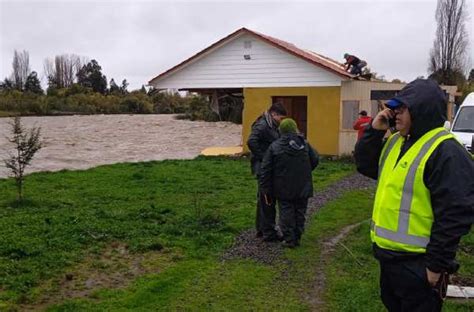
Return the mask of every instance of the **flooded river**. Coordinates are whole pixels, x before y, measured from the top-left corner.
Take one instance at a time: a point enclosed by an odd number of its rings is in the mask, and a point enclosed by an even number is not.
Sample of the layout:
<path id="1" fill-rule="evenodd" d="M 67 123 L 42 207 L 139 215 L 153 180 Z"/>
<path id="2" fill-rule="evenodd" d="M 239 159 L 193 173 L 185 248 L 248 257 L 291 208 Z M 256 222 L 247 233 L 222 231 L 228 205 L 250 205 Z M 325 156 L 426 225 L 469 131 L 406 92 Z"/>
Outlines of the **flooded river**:
<path id="1" fill-rule="evenodd" d="M 38 152 L 27 172 L 44 171 L 55 171 L 63 169 L 84 169 L 100 165 L 122 162 L 132 162 L 171 159 L 190 159 L 196 157 L 204 148 L 212 146 L 235 146 L 241 144 L 241 126 L 227 122 L 210 122 L 175 120 L 173 115 L 94 115 L 90 116 L 77 115 L 73 116 L 35 117 L 22 117 L 23 124 L 28 128 L 34 126 L 42 128 L 43 148 Z M 7 150 L 11 148 L 6 138 L 10 133 L 9 118 L 0 118 L 0 159 L 7 158 Z M 5 177 L 8 173 L 2 160 L 0 164 L 0 177 Z"/>

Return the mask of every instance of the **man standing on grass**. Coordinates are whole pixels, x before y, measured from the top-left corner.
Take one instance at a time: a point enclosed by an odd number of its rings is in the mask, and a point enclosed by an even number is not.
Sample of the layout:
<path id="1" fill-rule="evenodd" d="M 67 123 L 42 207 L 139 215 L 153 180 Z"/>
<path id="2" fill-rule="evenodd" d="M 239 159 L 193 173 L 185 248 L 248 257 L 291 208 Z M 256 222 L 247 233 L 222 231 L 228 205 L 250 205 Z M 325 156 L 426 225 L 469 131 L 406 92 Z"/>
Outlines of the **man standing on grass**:
<path id="1" fill-rule="evenodd" d="M 307 211 L 308 198 L 313 196 L 312 170 L 316 168 L 319 162 L 319 156 L 306 141 L 303 136 L 298 134 L 297 124 L 292 118 L 286 118 L 280 124 L 279 128 L 281 137 L 272 143 L 265 154 L 261 167 L 260 174 L 260 189 L 265 198 L 273 198 L 273 200 L 278 200 L 280 216 L 280 220 L 279 224 L 283 235 L 283 247 L 293 248 L 299 246 L 301 237 L 304 231 L 306 209 Z"/>
<path id="2" fill-rule="evenodd" d="M 469 232 L 474 216 L 474 163 L 471 157 L 461 144 L 448 132 L 442 127 L 445 121 L 446 98 L 444 93 L 433 80 L 418 79 L 406 85 L 392 100 L 387 103 L 387 108 L 379 112 L 356 145 L 355 156 L 358 172 L 378 180 L 371 225 L 371 236 L 375 257 L 379 260 L 381 269 L 380 285 L 382 301 L 389 311 L 440 311 L 445 294 L 449 275 L 457 271 L 459 265 L 455 260 L 456 251 L 461 237 Z M 390 118 L 395 120 L 397 132 L 391 135 L 384 145 L 383 138 L 388 128 Z"/>
<path id="3" fill-rule="evenodd" d="M 278 103 L 273 103 L 267 112 L 265 112 L 253 123 L 251 132 L 247 144 L 251 152 L 251 165 L 252 173 L 257 177 L 257 181 L 259 180 L 261 163 L 264 155 L 266 151 L 272 142 L 279 138 L 278 126 L 287 113 L 282 104 Z M 264 241 L 275 241 L 279 240 L 278 234 L 275 228 L 275 220 L 276 216 L 275 203 L 273 200 L 266 201 L 258 186 L 257 197 L 256 225 L 257 237 L 263 237 Z"/>

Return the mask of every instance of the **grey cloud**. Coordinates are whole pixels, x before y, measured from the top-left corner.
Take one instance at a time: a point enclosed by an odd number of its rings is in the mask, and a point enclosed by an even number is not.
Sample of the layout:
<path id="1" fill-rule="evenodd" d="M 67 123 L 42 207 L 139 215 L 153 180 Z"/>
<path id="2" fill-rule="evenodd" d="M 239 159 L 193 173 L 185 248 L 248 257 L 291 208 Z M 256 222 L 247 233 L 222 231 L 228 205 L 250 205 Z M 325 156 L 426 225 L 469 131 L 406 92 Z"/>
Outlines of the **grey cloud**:
<path id="1" fill-rule="evenodd" d="M 275 1 L 257 2 L 253 1 L 215 2 L 193 1 L 182 2 L 122 1 L 82 2 L 6 1 L 0 2 L 0 80 L 10 74 L 13 49 L 28 49 L 33 69 L 42 74 L 44 58 L 64 53 L 73 53 L 98 60 L 108 78 L 120 81 L 125 78 L 130 82 L 130 87 L 137 88 L 158 74 L 200 51 L 221 38 L 242 27 L 247 27 L 342 61 L 342 53 L 351 52 L 367 60 L 372 69 L 390 79 L 399 78 L 408 81 L 420 75 L 426 75 L 429 51 L 432 45 L 436 26 L 434 16 L 437 1 L 372 1 L 364 2 L 343 1 L 291 2 Z M 470 20 L 467 25 L 472 43 L 473 36 L 472 17 L 472 3 L 469 3 Z"/>

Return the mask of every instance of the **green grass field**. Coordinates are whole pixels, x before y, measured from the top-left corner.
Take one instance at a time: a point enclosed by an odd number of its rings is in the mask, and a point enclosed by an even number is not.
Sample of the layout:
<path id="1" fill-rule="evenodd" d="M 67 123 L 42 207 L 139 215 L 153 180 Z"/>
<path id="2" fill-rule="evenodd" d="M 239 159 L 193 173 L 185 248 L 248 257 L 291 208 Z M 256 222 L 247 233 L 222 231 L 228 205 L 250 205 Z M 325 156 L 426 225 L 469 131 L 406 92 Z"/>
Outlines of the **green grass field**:
<path id="1" fill-rule="evenodd" d="M 343 243 L 347 247 L 348 247 L 356 258 L 363 266 L 358 265 L 353 256 L 348 253 L 344 248 L 339 248 L 332 259 L 328 268 L 328 285 L 326 296 L 328 303 L 328 311 L 384 311 L 383 306 L 378 296 L 379 292 L 378 284 L 379 276 L 379 267 L 377 261 L 372 257 L 368 223 L 364 223 L 350 234 Z M 474 281 L 474 255 L 470 251 L 474 246 L 474 230 L 470 232 L 471 233 L 463 238 L 458 256 L 459 261 L 462 265 L 458 275 L 470 280 Z M 455 301 L 449 298 L 444 306 L 443 311 L 474 311 L 474 301 L 461 300 Z"/>
<path id="2" fill-rule="evenodd" d="M 196 310 L 201 311 L 307 311 L 311 309 L 312 289 L 321 259 L 321 241 L 337 234 L 345 226 L 370 218 L 372 194 L 355 190 L 329 203 L 312 219 L 299 248 L 287 251 L 281 261 L 273 265 L 267 265 L 248 260 L 221 261 L 220 256 L 232 243 L 236 235 L 254 224 L 256 183 L 250 172 L 247 159 L 198 158 L 190 161 L 170 161 L 104 166 L 84 171 L 65 171 L 54 173 L 36 173 L 27 177 L 24 203 L 15 204 L 15 188 L 12 180 L 0 180 L 0 310 L 44 309 L 54 311 Z M 355 311 L 349 307 L 361 307 L 361 311 L 377 311 L 381 308 L 376 279 L 376 265 L 371 257 L 367 230 L 362 225 L 346 243 L 360 260 L 370 264 L 363 276 L 369 277 L 345 298 L 341 286 L 352 281 L 343 276 L 360 273 L 352 258 L 338 248 L 328 267 L 327 290 L 324 294 L 326 307 L 332 311 L 338 310 Z M 315 189 L 320 190 L 354 171 L 353 165 L 346 162 L 324 161 L 314 172 Z M 462 253 L 461 262 L 473 264 L 472 254 Z M 464 246 L 465 250 L 473 250 L 472 234 Z M 83 286 L 91 281 L 100 282 L 90 287 Z M 472 264 L 469 269 L 462 274 L 472 274 Z M 364 310 L 367 305 L 373 310 Z"/>

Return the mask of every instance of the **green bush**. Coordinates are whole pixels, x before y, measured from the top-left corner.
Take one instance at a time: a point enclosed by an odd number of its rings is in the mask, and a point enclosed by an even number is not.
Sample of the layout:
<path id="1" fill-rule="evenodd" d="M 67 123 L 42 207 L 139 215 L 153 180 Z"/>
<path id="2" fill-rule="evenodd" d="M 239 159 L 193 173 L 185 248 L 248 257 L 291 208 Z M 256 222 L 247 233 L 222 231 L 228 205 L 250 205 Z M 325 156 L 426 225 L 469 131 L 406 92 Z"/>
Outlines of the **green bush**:
<path id="1" fill-rule="evenodd" d="M 186 97 L 182 97 L 177 93 L 160 92 L 155 94 L 151 95 L 151 101 L 153 104 L 153 112 L 160 114 L 181 114 L 185 113 L 188 107 L 188 102 Z"/>
<path id="2" fill-rule="evenodd" d="M 131 112 L 129 113 L 145 114 L 153 112 L 153 105 L 150 101 L 147 95 L 139 92 L 135 92 L 126 96 L 121 100 L 120 105 L 122 111 Z"/>
<path id="3" fill-rule="evenodd" d="M 32 93 L 24 93 L 15 90 L 10 92 L 4 93 L 0 96 L 0 110 L 3 111 L 22 114 L 22 115 L 41 114 L 48 114 L 48 103 L 44 100 L 44 96 L 39 95 Z"/>
<path id="4" fill-rule="evenodd" d="M 0 92 L 0 110 L 3 115 L 49 115 L 72 114 L 115 114 L 122 113 L 145 114 L 153 113 L 160 114 L 180 114 L 177 118 L 182 119 L 213 121 L 221 120 L 241 123 L 242 113 L 242 103 L 231 100 L 221 103 L 220 110 L 220 116 L 211 110 L 207 96 L 195 95 L 182 96 L 178 93 L 160 92 L 154 92 L 147 94 L 139 91 L 123 94 L 116 92 L 105 95 L 94 92 L 89 88 L 83 87 L 74 83 L 71 87 L 60 89 L 48 89 L 47 95 L 15 91 L 8 91 Z"/>
<path id="5" fill-rule="evenodd" d="M 219 121 L 219 117 L 216 113 L 211 110 L 208 100 L 204 97 L 199 95 L 194 95 L 188 98 L 189 103 L 185 112 L 184 117 L 185 119 L 196 120 L 215 121 Z"/>
<path id="6" fill-rule="evenodd" d="M 91 88 L 87 88 L 76 83 L 74 84 L 72 84 L 71 87 L 67 88 L 65 94 L 67 96 L 78 94 L 89 94 L 93 93 Z"/>

